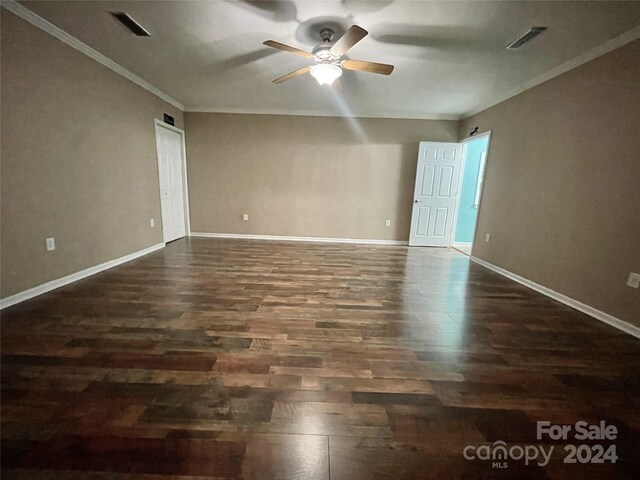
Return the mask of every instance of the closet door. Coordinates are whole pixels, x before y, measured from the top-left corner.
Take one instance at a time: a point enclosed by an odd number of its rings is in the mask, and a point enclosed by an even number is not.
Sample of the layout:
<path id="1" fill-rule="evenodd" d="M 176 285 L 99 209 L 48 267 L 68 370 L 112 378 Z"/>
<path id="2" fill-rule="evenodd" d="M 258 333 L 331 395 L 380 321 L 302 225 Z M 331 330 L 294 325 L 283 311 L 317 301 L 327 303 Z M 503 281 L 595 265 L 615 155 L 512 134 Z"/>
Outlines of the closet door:
<path id="1" fill-rule="evenodd" d="M 164 241 L 169 242 L 185 236 L 186 232 L 184 193 L 184 178 L 182 152 L 182 138 L 181 133 L 157 124 L 156 129 L 156 137 L 160 191 L 161 199 L 162 223 Z"/>

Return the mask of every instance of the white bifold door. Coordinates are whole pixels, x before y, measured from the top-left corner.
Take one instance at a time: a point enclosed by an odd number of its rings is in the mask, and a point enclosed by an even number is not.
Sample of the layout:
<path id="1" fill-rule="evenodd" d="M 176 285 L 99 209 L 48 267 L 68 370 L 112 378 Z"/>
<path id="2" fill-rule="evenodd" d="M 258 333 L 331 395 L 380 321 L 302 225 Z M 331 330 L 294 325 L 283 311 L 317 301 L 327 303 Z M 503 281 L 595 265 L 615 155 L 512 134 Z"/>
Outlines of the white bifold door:
<path id="1" fill-rule="evenodd" d="M 171 129 L 160 124 L 156 124 L 156 140 L 158 163 L 163 235 L 166 243 L 185 236 L 186 232 L 185 197 L 185 173 L 183 169 L 183 163 L 182 135 L 179 131 Z"/>
<path id="2" fill-rule="evenodd" d="M 446 247 L 450 245 L 455 213 L 458 182 L 462 157 L 462 143 L 420 142 L 416 176 L 409 245 L 414 246 L 423 246 Z"/>

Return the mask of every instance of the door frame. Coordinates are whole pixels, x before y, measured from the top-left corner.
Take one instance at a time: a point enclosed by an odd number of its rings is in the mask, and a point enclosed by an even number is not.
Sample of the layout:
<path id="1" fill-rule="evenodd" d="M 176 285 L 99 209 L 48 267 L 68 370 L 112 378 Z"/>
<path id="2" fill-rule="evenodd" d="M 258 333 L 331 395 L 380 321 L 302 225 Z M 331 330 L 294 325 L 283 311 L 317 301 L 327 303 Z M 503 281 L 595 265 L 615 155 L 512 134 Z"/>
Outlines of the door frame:
<path id="1" fill-rule="evenodd" d="M 475 243 L 475 239 L 477 228 L 477 222 L 480 215 L 484 193 L 486 173 L 486 169 L 489 158 L 492 130 L 487 131 L 482 133 L 467 137 L 459 141 L 463 147 L 461 167 L 461 171 L 458 180 L 456 202 L 454 209 L 454 220 L 451 236 L 451 241 L 449 247 L 455 247 L 455 236 L 457 225 L 460 201 L 459 200 L 464 174 L 464 169 L 466 165 L 467 144 L 480 138 L 488 137 L 488 141 L 485 158 L 485 166 L 483 174 L 483 179 L 478 206 L 476 218 L 476 224 L 474 227 L 474 231 L 471 244 L 470 256 L 472 256 Z"/>
<path id="2" fill-rule="evenodd" d="M 160 166 L 158 158 L 157 135 L 158 128 L 164 128 L 180 135 L 181 139 L 181 151 L 182 163 L 181 167 L 183 192 L 183 204 L 185 223 L 185 236 L 190 238 L 191 234 L 189 209 L 188 183 L 187 168 L 185 131 L 182 129 L 168 124 L 158 119 L 154 119 L 154 128 L 155 146 L 157 173 L 158 177 L 157 176 L 158 187 L 160 184 L 160 174 L 159 172 Z M 160 205 L 160 220 L 162 223 L 162 202 L 160 192 L 158 189 Z M 163 242 L 164 240 L 164 231 L 163 233 Z"/>

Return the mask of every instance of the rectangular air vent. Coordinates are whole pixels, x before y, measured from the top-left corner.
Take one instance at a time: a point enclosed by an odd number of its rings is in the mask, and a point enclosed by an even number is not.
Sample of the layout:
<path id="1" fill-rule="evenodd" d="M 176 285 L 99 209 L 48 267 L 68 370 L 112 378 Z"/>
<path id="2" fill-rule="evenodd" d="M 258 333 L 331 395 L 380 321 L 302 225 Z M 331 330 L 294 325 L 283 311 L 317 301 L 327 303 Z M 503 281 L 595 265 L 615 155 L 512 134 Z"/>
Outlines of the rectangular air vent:
<path id="1" fill-rule="evenodd" d="M 138 36 L 149 37 L 150 33 L 128 14 L 124 12 L 110 12 L 116 18 L 133 33 Z"/>
<path id="2" fill-rule="evenodd" d="M 531 27 L 529 31 L 519 38 L 507 46 L 506 49 L 516 49 L 520 47 L 531 40 L 538 35 L 547 29 L 547 27 Z"/>

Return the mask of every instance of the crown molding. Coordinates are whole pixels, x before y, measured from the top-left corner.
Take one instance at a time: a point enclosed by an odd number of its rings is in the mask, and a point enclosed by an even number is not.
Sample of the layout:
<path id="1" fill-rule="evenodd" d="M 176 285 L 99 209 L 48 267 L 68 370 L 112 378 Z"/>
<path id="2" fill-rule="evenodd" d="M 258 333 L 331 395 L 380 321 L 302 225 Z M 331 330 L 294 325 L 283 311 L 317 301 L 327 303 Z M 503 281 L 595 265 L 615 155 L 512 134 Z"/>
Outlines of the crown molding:
<path id="1" fill-rule="evenodd" d="M 89 46 L 48 21 L 14 0 L 1 0 L 1 6 L 33 25 L 48 33 L 54 37 L 124 77 L 182 111 L 184 111 L 184 105 L 169 95 Z"/>
<path id="2" fill-rule="evenodd" d="M 359 113 L 347 114 L 343 114 L 328 112 L 317 110 L 302 110 L 268 109 L 236 108 L 224 108 L 201 106 L 186 106 L 184 112 L 204 113 L 243 114 L 272 115 L 305 116 L 342 118 L 366 118 L 389 119 L 422 120 L 435 120 L 458 121 L 462 118 L 458 115 L 436 114 L 414 115 L 408 115 L 400 113 L 385 112 L 374 115 L 363 114 Z"/>
<path id="3" fill-rule="evenodd" d="M 488 102 L 483 103 L 471 110 L 461 115 L 459 119 L 464 120 L 474 115 L 490 108 L 549 80 L 576 68 L 577 67 L 640 38 L 640 26 L 632 29 L 577 57 L 562 64 L 508 92 Z"/>

